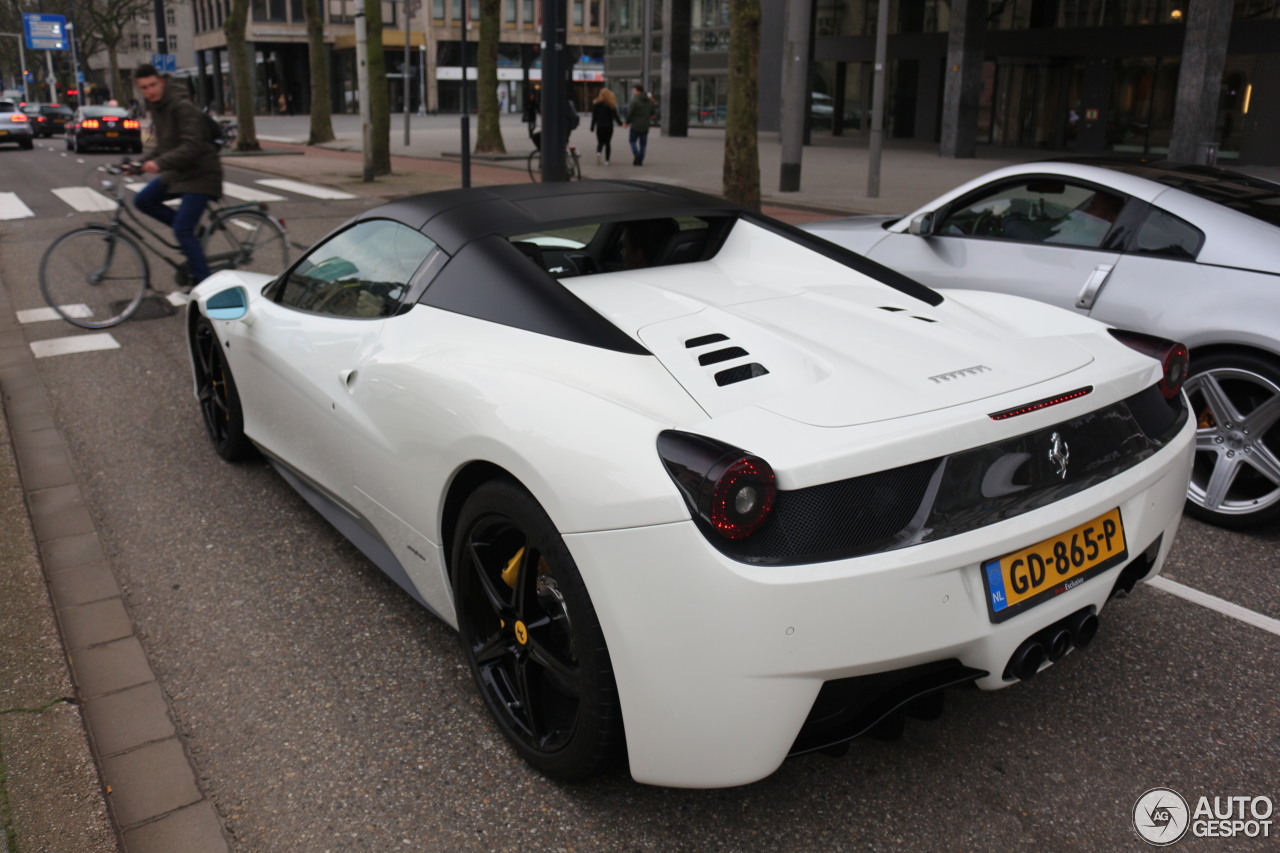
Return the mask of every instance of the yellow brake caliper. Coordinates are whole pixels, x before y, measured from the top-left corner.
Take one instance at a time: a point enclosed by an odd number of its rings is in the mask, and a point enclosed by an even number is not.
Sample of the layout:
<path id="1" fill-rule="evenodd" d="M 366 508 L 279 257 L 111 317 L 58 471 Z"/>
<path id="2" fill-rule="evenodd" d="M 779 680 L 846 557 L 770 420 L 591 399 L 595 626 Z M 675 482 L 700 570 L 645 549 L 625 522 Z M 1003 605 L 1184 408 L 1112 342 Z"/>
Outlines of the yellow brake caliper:
<path id="1" fill-rule="evenodd" d="M 520 565 L 525 553 L 525 547 L 521 547 L 508 562 L 501 574 L 501 578 L 506 585 L 514 590 L 519 579 Z M 528 640 L 527 628 L 518 620 L 514 626 L 514 631 L 517 639 L 523 646 Z M 500 623 L 505 629 L 505 622 Z"/>

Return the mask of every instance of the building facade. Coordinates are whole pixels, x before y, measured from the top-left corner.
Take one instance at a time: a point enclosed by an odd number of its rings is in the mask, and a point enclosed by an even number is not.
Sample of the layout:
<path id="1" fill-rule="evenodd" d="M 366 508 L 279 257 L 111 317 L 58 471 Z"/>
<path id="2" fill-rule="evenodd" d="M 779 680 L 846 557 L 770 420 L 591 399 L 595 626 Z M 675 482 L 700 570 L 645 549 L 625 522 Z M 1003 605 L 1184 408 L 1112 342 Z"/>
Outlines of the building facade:
<path id="1" fill-rule="evenodd" d="M 1191 4 L 1208 0 L 981 0 L 983 25 L 976 39 L 980 56 L 981 89 L 975 115 L 978 143 L 1090 154 L 1115 153 L 1159 156 L 1168 151 Z M 651 92 L 680 91 L 661 76 L 665 31 L 681 26 L 678 16 L 687 8 L 691 50 L 687 73 L 689 126 L 716 126 L 724 123 L 729 0 L 609 0 L 606 79 L 620 90 L 643 78 L 646 64 Z M 1280 129 L 1280 2 L 1273 0 L 1226 0 L 1232 14 L 1212 140 L 1221 161 L 1280 165 L 1280 147 L 1273 144 Z M 799 0 L 809 5 L 810 101 L 805 119 L 810 135 L 864 135 L 869 127 L 877 0 Z M 956 0 L 889 0 L 886 136 L 925 142 L 940 142 L 950 37 Z M 761 0 L 760 102 L 762 130 L 776 130 L 781 120 L 779 91 L 786 0 Z M 641 46 L 647 29 L 651 51 L 646 58 Z"/>
<path id="2" fill-rule="evenodd" d="M 462 110 L 463 68 L 467 66 L 468 104 L 475 109 L 475 60 L 479 30 L 480 1 L 468 0 L 470 8 L 464 10 L 464 0 L 409 0 L 412 13 L 406 18 L 404 0 L 383 0 L 381 6 L 385 57 L 392 110 L 401 113 L 405 107 L 404 73 L 409 75 L 408 98 L 410 111 L 455 112 Z M 302 0 L 252 0 L 246 36 L 253 54 L 255 111 L 260 113 L 311 111 L 307 34 Z M 498 65 L 500 107 L 509 112 L 521 111 L 526 95 L 540 82 L 541 0 L 502 0 L 500 10 L 501 34 Z M 223 28 L 231 0 L 194 0 L 195 37 L 194 88 L 204 101 L 229 110 L 232 97 Z M 355 0 L 322 0 L 325 22 L 326 61 L 333 112 L 357 112 Z M 574 63 L 575 96 L 581 110 L 603 81 L 603 32 L 604 0 L 569 0 L 568 44 Z"/>

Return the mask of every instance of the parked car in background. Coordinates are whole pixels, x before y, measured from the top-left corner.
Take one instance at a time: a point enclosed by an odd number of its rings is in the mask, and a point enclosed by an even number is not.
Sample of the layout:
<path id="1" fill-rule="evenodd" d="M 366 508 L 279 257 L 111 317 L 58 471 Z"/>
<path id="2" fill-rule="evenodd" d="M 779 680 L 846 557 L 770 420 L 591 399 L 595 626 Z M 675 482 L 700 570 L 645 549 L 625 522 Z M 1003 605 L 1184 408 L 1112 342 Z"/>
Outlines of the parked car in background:
<path id="1" fill-rule="evenodd" d="M 51 137 L 55 135 L 64 133 L 67 123 L 73 118 L 73 111 L 67 106 L 60 104 L 27 103 L 21 108 L 30 118 L 34 137 Z"/>
<path id="2" fill-rule="evenodd" d="M 143 149 L 140 121 L 131 117 L 128 110 L 120 107 L 104 106 L 84 106 L 76 111 L 65 132 L 66 147 L 77 152 L 99 149 L 114 149 L 140 154 Z"/>
<path id="3" fill-rule="evenodd" d="M 1178 340 L 1190 347 L 1191 375 L 1186 387 L 1199 428 L 1195 463 L 1188 494 L 1188 512 L 1201 519 L 1231 528 L 1262 524 L 1280 519 L 1280 243 L 1280 185 L 1227 170 L 1199 166 L 1125 160 L 1082 160 L 1029 163 L 997 170 L 951 190 L 908 216 L 874 216 L 810 223 L 805 229 L 937 288 L 969 288 L 1029 296 L 1119 327 Z"/>
<path id="4" fill-rule="evenodd" d="M 974 683 L 992 691 L 1029 678 L 1093 638 L 1107 602 L 1160 571 L 1180 520 L 1195 428 L 1180 390 L 1186 349 L 1012 295 L 936 291 L 787 225 L 712 197 L 654 183 L 591 181 L 452 190 L 397 200 L 348 221 L 283 271 L 216 273 L 193 290 L 186 323 L 196 402 L 216 452 L 233 460 L 261 451 L 296 490 L 408 593 L 460 632 L 463 654 L 495 726 L 530 764 L 558 780 L 584 778 L 624 754 L 640 782 L 704 788 L 745 784 L 771 774 L 787 756 L 836 746 L 867 732 L 889 735 L 907 713 L 933 713 L 945 688 Z"/>
<path id="5" fill-rule="evenodd" d="M 16 101 L 9 100 L 0 100 L 0 144 L 13 143 L 24 149 L 32 149 L 34 145 L 34 139 L 29 116 L 20 109 Z"/>

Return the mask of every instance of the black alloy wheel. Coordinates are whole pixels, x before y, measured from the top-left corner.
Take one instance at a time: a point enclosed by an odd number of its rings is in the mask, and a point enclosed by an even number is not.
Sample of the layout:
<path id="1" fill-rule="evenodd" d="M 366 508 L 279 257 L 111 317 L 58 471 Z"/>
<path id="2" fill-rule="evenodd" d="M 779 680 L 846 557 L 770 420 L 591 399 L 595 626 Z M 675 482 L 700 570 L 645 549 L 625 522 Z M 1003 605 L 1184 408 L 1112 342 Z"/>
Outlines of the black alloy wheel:
<path id="1" fill-rule="evenodd" d="M 253 456 L 255 451 L 251 441 L 245 436 L 243 428 L 243 413 L 234 380 L 210 320 L 201 316 L 196 322 L 192 338 L 192 354 L 197 384 L 197 397 L 207 431 L 220 457 L 228 461 L 239 461 Z"/>
<path id="2" fill-rule="evenodd" d="M 1216 353 L 1191 362 L 1192 374 L 1184 385 L 1197 424 L 1195 460 L 1188 491 L 1187 511 L 1194 517 L 1223 527 L 1244 528 L 1268 523 L 1280 518 L 1280 365 L 1267 358 L 1249 353 Z"/>
<path id="3" fill-rule="evenodd" d="M 543 774 L 561 781 L 577 781 L 603 770 L 617 757 L 622 737 L 621 715 L 611 664 L 598 618 L 572 557 L 548 516 L 530 495 L 511 481 L 490 481 L 470 495 L 460 514 L 452 549 L 453 583 L 462 645 L 475 682 L 492 717 L 517 752 Z"/>

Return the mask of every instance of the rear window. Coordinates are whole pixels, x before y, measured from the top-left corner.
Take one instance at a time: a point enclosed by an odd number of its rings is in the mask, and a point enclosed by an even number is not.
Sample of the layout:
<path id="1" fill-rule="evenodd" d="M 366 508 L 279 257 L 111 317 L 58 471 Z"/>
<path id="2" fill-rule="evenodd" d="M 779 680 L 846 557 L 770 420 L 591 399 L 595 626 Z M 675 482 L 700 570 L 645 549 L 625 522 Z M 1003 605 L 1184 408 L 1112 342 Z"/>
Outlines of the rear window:
<path id="1" fill-rule="evenodd" d="M 1241 174 L 1202 167 L 1186 167 L 1176 172 L 1166 172 L 1153 178 L 1161 183 L 1224 206 L 1272 225 L 1280 227 L 1280 184 Z"/>
<path id="2" fill-rule="evenodd" d="M 64 106 L 46 106 L 41 108 L 41 112 L 46 115 L 51 115 L 64 116 L 68 117 L 72 115 L 72 111 L 68 108 Z"/>
<path id="3" fill-rule="evenodd" d="M 532 233 L 510 235 L 507 239 L 537 265 L 558 278 L 562 278 L 654 266 L 662 266 L 700 261 L 713 254 L 729 223 L 724 217 L 677 217 L 601 222 L 548 228 Z"/>

